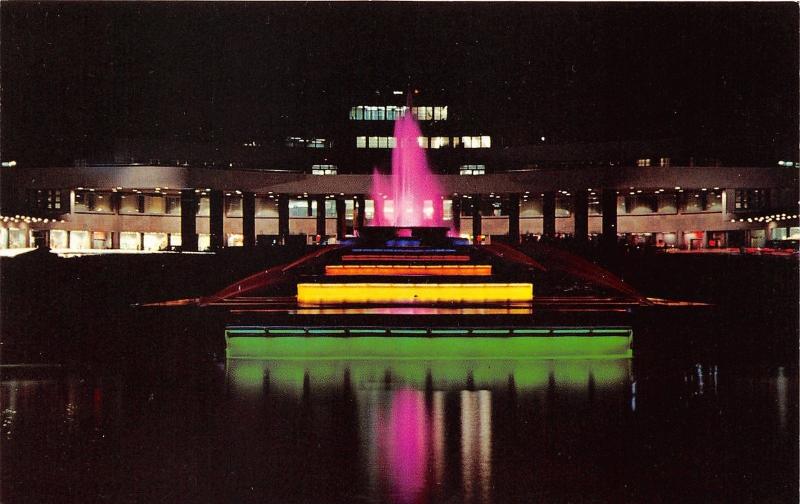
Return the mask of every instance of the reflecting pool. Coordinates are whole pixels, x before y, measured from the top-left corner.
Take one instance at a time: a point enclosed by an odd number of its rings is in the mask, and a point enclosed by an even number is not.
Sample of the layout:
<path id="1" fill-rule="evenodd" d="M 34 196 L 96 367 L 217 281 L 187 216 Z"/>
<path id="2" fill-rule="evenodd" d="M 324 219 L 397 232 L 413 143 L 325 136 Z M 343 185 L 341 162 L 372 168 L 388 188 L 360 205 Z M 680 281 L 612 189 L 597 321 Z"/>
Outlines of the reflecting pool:
<path id="1" fill-rule="evenodd" d="M 471 502 L 478 503 L 533 502 L 784 501 L 797 492 L 797 372 L 780 367 L 746 371 L 715 364 L 693 363 L 658 369 L 630 359 L 554 360 L 325 360 L 280 359 L 130 365 L 115 372 L 76 371 L 58 367 L 4 368 L 0 397 L 2 401 L 3 493 L 5 502 Z"/>

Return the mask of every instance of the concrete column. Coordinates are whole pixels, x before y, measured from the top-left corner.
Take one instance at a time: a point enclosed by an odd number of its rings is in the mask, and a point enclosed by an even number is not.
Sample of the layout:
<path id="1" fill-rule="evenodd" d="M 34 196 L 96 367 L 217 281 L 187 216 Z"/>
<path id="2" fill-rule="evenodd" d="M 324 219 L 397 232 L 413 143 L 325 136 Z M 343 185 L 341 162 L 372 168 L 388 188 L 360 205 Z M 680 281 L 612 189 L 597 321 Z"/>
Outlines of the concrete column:
<path id="1" fill-rule="evenodd" d="M 224 225 L 224 193 L 220 190 L 212 190 L 209 195 L 210 213 L 210 245 L 212 250 L 219 250 L 225 246 Z"/>
<path id="2" fill-rule="evenodd" d="M 510 242 L 516 244 L 520 242 L 520 194 L 510 194 L 508 204 L 509 204 L 508 213 L 508 230 L 509 228 L 508 236 Z"/>
<path id="3" fill-rule="evenodd" d="M 365 199 L 364 195 L 356 195 L 354 198 L 355 215 L 354 224 L 354 228 L 358 230 L 364 227 L 364 221 L 365 203 Z"/>
<path id="4" fill-rule="evenodd" d="M 480 208 L 481 206 L 481 194 L 475 194 L 472 196 L 473 204 L 473 215 L 472 213 L 473 221 L 473 237 L 477 237 L 482 234 L 482 225 Z"/>
<path id="5" fill-rule="evenodd" d="M 119 214 L 120 209 L 121 205 L 121 193 L 117 192 L 113 192 L 111 195 L 111 211 L 115 214 Z"/>
<path id="6" fill-rule="evenodd" d="M 679 248 L 684 248 L 684 234 L 683 230 L 679 230 L 675 232 L 676 236 L 676 247 Z"/>
<path id="7" fill-rule="evenodd" d="M 615 245 L 617 240 L 617 197 L 616 190 L 612 189 L 603 189 L 601 195 L 602 219 L 602 239 L 605 244 L 610 245 Z"/>
<path id="8" fill-rule="evenodd" d="M 555 191 L 544 192 L 542 209 L 543 217 L 543 236 L 551 238 L 555 237 L 556 232 L 555 209 Z"/>
<path id="9" fill-rule="evenodd" d="M 321 237 L 325 237 L 326 233 L 326 223 L 325 206 L 326 200 L 323 195 L 315 196 L 316 206 L 316 234 Z"/>
<path id="10" fill-rule="evenodd" d="M 255 216 L 255 194 L 251 192 L 244 192 L 242 195 L 242 219 L 243 245 L 246 247 L 252 247 L 256 245 Z"/>
<path id="11" fill-rule="evenodd" d="M 198 198 L 193 189 L 185 189 L 181 191 L 181 246 L 182 250 L 191 251 L 198 251 L 198 237 L 196 229 L 196 218 L 198 207 Z M 117 246 L 119 243 L 119 235 L 117 238 Z"/>
<path id="12" fill-rule="evenodd" d="M 574 238 L 578 241 L 588 241 L 588 191 L 584 190 L 577 190 L 573 197 L 574 219 Z"/>
<path id="13" fill-rule="evenodd" d="M 279 241 L 284 243 L 289 235 L 289 199 L 288 195 L 278 195 L 278 225 Z"/>
<path id="14" fill-rule="evenodd" d="M 346 200 L 342 197 L 338 197 L 335 199 L 336 213 L 336 224 L 337 240 L 340 241 L 344 239 L 346 235 L 347 228 L 346 219 Z"/>
<path id="15" fill-rule="evenodd" d="M 451 210 L 452 212 L 452 217 L 453 229 L 456 235 L 460 234 L 461 214 L 461 196 L 456 196 L 458 197 L 453 197 Z"/>
<path id="16" fill-rule="evenodd" d="M 111 233 L 112 243 L 112 249 L 120 249 L 120 233 L 119 231 L 115 231 Z"/>
<path id="17" fill-rule="evenodd" d="M 724 221 L 727 221 L 734 217 L 735 211 L 735 189 L 724 189 L 722 195 L 722 216 Z"/>

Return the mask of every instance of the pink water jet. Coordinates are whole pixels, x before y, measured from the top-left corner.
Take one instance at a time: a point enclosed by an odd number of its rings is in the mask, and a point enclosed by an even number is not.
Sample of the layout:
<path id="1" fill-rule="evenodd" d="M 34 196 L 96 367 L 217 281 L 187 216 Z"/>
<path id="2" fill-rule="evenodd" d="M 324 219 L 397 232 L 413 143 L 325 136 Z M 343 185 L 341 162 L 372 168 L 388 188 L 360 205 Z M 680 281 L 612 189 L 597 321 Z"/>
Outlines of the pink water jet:
<path id="1" fill-rule="evenodd" d="M 373 184 L 371 197 L 375 202 L 375 212 L 374 225 L 407 227 L 412 226 L 423 226 L 430 227 L 443 225 L 442 190 L 436 178 L 430 171 L 425 153 L 418 140 L 423 135 L 408 106 L 406 113 L 395 121 L 394 135 L 396 143 L 392 151 L 392 159 L 391 174 L 387 176 L 379 174 L 376 169 L 373 173 Z"/>

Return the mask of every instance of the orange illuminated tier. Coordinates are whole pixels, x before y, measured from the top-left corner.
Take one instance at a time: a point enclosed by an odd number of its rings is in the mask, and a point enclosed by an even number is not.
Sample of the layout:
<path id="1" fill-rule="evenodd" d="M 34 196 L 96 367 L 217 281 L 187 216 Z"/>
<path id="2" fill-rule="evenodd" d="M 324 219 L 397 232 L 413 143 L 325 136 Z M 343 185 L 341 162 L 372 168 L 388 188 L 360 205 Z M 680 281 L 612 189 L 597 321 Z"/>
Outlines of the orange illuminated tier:
<path id="1" fill-rule="evenodd" d="M 533 287 L 531 283 L 467 283 L 463 284 L 451 283 L 418 284 L 396 283 L 298 283 L 297 288 L 297 301 L 302 305 L 371 304 L 386 304 L 393 303 L 400 304 L 471 303 L 490 303 L 531 302 L 533 298 Z"/>
<path id="2" fill-rule="evenodd" d="M 349 254 L 344 254 L 341 259 L 346 262 L 362 261 L 367 262 L 384 262 L 388 261 L 397 262 L 466 262 L 470 260 L 469 255 L 433 255 L 411 254 L 359 254 L 355 255 Z"/>
<path id="3" fill-rule="evenodd" d="M 325 265 L 325 276 L 451 276 L 489 276 L 493 273 L 491 265 L 387 265 L 382 264 L 376 265 L 370 264 L 366 265 Z"/>

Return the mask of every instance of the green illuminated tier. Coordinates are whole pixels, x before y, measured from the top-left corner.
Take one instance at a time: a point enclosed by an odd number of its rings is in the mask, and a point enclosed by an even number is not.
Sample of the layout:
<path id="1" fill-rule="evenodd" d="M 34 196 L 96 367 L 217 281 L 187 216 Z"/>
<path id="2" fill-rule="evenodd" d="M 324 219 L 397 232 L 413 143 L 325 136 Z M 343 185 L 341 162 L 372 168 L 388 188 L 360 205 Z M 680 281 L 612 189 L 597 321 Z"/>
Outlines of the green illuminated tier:
<path id="1" fill-rule="evenodd" d="M 413 328 L 300 328 L 230 327 L 226 330 L 227 354 L 228 359 L 309 359 L 313 360 L 338 359 L 434 359 L 438 360 L 457 359 L 550 359 L 581 358 L 631 358 L 632 331 L 628 328 L 444 328 L 435 329 Z"/>

